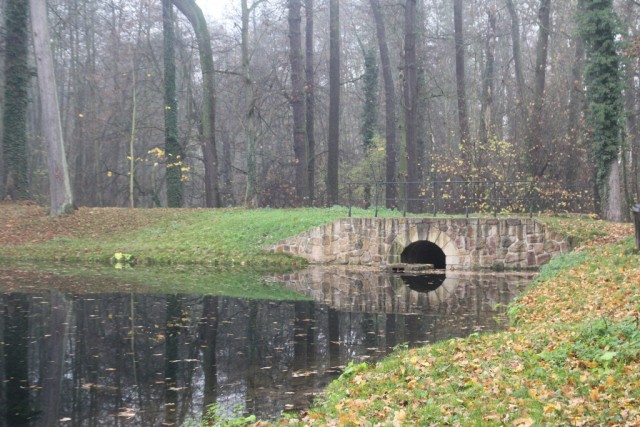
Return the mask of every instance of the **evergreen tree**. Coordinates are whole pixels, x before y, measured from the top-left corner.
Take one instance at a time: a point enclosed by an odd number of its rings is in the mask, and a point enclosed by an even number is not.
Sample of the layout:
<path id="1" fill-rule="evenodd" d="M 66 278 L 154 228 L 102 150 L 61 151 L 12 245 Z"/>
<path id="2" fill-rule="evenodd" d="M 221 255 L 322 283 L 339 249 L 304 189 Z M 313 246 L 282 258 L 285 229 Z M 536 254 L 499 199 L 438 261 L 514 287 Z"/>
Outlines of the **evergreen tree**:
<path id="1" fill-rule="evenodd" d="M 618 55 L 615 42 L 617 22 L 612 0 L 584 0 L 578 14 L 580 32 L 584 40 L 587 57 L 585 68 L 586 99 L 588 108 L 587 115 L 588 134 L 592 147 L 592 153 L 596 168 L 596 198 L 603 216 L 610 220 L 623 220 L 620 171 L 618 161 L 621 145 L 621 137 L 623 113 L 622 84 Z"/>

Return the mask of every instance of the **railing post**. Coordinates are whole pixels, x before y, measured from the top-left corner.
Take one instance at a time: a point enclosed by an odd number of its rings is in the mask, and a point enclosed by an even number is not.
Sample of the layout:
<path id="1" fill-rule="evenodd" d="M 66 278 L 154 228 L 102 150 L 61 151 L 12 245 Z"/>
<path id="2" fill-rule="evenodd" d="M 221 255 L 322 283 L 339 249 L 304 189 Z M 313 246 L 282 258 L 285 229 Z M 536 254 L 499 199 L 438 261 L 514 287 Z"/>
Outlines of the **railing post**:
<path id="1" fill-rule="evenodd" d="M 379 191 L 379 184 L 376 180 L 375 185 L 375 197 L 374 195 L 375 201 L 375 210 L 374 217 L 378 218 L 378 209 Z"/>
<path id="2" fill-rule="evenodd" d="M 407 211 L 408 198 L 407 187 L 407 183 L 406 180 L 403 186 L 403 196 L 404 200 L 403 207 L 403 217 L 406 217 Z"/>
<path id="3" fill-rule="evenodd" d="M 639 252 L 640 250 L 640 204 L 637 204 L 633 209 L 634 222 L 636 247 Z"/>
<path id="4" fill-rule="evenodd" d="M 351 217 L 352 215 L 352 183 L 349 183 L 348 186 L 349 207 L 348 212 L 348 217 Z"/>
<path id="5" fill-rule="evenodd" d="M 498 207 L 497 187 L 497 182 L 495 181 L 493 181 L 493 193 L 494 213 L 494 217 L 497 217 Z"/>
<path id="6" fill-rule="evenodd" d="M 438 201 L 437 192 L 437 181 L 434 181 L 433 183 L 434 187 L 433 194 L 433 217 L 436 217 L 437 215 L 437 199 Z"/>

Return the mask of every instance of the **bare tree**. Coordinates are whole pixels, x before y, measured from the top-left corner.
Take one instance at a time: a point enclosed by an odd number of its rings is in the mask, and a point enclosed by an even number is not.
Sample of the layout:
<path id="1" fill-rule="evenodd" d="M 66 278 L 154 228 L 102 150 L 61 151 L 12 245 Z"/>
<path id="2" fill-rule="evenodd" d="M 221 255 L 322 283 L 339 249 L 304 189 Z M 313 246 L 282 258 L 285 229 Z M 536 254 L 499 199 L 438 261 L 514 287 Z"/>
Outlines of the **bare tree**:
<path id="1" fill-rule="evenodd" d="M 417 145 L 417 95 L 416 97 L 417 85 L 416 48 L 416 0 L 407 0 L 405 4 L 405 26 L 404 49 L 404 99 L 403 103 L 405 114 L 405 131 L 407 178 L 407 197 L 408 201 L 407 210 L 411 211 L 415 211 L 417 207 L 419 192 L 417 183 L 419 176 Z"/>
<path id="2" fill-rule="evenodd" d="M 465 45 L 463 29 L 463 0 L 454 0 L 453 4 L 454 12 L 455 55 L 456 73 L 457 103 L 459 144 L 461 155 L 466 167 L 470 168 L 473 160 L 473 152 L 467 108 L 465 61 Z"/>
<path id="3" fill-rule="evenodd" d="M 315 157 L 315 95 L 314 42 L 314 0 L 305 0 L 305 70 L 306 116 L 306 130 L 308 158 L 308 178 L 309 200 L 312 206 L 315 198 L 315 166 L 316 162 Z"/>
<path id="4" fill-rule="evenodd" d="M 31 20 L 39 90 L 42 114 L 42 132 L 47 145 L 50 203 L 50 215 L 57 216 L 71 212 L 74 208 L 73 199 L 69 177 L 61 124 L 53 59 L 50 43 L 47 15 L 46 2 L 38 0 L 30 0 Z"/>
<path id="5" fill-rule="evenodd" d="M 305 103 L 303 72 L 302 41 L 301 32 L 301 0 L 289 0 L 289 16 L 288 14 L 289 29 L 291 77 L 291 88 L 290 101 L 293 117 L 293 132 L 296 178 L 296 194 L 299 203 L 305 203 L 308 198 L 308 158 L 306 136 L 305 111 L 304 103 Z"/>
<path id="6" fill-rule="evenodd" d="M 396 206 L 397 191 L 395 184 L 392 183 L 396 181 L 396 114 L 395 88 L 393 80 L 383 13 L 381 9 L 379 0 L 370 0 L 371 7 L 374 17 L 380 54 L 380 59 L 384 84 L 385 102 L 385 132 L 386 142 L 385 146 L 386 156 L 386 203 L 387 207 L 391 208 Z"/>
<path id="7" fill-rule="evenodd" d="M 329 75 L 329 122 L 327 175 L 326 182 L 328 199 L 327 200 L 329 206 L 338 203 L 339 187 L 339 175 L 338 171 L 339 165 L 340 116 L 340 32 L 339 9 L 339 0 L 330 0 L 329 24 L 330 28 L 329 34 L 330 44 Z"/>
<path id="8" fill-rule="evenodd" d="M 545 155 L 545 145 L 546 141 L 544 136 L 543 127 L 545 92 L 546 74 L 550 32 L 551 0 L 541 0 L 538 16 L 539 23 L 538 38 L 536 48 L 536 58 L 534 74 L 534 96 L 531 110 L 529 114 L 529 123 L 526 141 L 527 141 L 527 162 L 529 173 L 532 177 L 538 178 L 542 177 L 549 163 Z"/>
<path id="9" fill-rule="evenodd" d="M 214 65 L 210 34 L 202 11 L 196 4 L 194 0 L 173 0 L 174 4 L 189 21 L 194 29 L 198 46 L 203 83 L 203 106 L 202 129 L 202 148 L 205 170 L 205 203 L 207 207 L 221 207 L 221 200 L 219 188 L 218 169 L 218 160 L 215 142 L 215 104 Z"/>

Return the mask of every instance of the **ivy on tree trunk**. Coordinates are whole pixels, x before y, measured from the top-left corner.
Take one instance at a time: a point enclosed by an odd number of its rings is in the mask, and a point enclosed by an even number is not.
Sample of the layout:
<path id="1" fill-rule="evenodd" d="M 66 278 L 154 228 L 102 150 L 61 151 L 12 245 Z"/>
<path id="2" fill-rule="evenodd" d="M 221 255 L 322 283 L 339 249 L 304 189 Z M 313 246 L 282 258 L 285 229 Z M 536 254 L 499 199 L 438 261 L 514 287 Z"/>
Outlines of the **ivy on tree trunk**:
<path id="1" fill-rule="evenodd" d="M 171 0 L 162 0 L 163 15 L 164 53 L 164 86 L 165 106 L 164 110 L 165 128 L 166 181 L 167 185 L 167 201 L 168 207 L 182 207 L 182 163 L 184 159 L 183 152 L 178 140 L 178 121 L 176 91 L 175 39 L 173 5 Z"/>
<path id="2" fill-rule="evenodd" d="M 4 189 L 2 196 L 13 199 L 28 199 L 28 173 L 26 138 L 26 117 L 28 101 L 27 90 L 30 77 L 30 72 L 27 61 L 28 43 L 29 45 L 28 30 L 29 3 L 23 0 L 8 0 L 5 9 L 5 74 L 3 124 L 3 172 L 2 181 Z"/>
<path id="3" fill-rule="evenodd" d="M 624 220 L 622 193 L 619 162 L 623 116 L 622 81 L 619 67 L 620 63 L 615 39 L 617 35 L 616 26 L 617 21 L 612 0 L 584 0 L 578 15 L 580 32 L 585 42 L 586 59 L 585 72 L 588 135 L 592 148 L 592 155 L 596 165 L 596 196 L 602 215 L 605 219 L 619 221 Z"/>

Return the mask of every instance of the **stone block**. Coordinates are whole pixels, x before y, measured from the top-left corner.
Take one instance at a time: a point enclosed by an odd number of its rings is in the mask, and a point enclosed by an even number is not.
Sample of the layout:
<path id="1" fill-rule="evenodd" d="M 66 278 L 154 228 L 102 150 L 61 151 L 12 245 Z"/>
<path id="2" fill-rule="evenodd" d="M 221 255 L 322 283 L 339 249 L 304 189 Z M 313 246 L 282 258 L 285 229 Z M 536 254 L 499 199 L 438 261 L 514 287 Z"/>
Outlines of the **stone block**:
<path id="1" fill-rule="evenodd" d="M 527 246 L 528 246 L 524 241 L 520 240 L 515 242 L 510 246 L 509 245 L 508 251 L 511 253 L 524 253 L 528 250 Z"/>
<path id="2" fill-rule="evenodd" d="M 501 237 L 500 246 L 503 248 L 509 248 L 514 242 L 514 241 L 510 236 L 504 235 Z"/>
<path id="3" fill-rule="evenodd" d="M 548 263 L 551 259 L 552 258 L 550 254 L 545 254 L 547 253 L 543 254 L 542 254 L 537 257 L 537 265 L 540 266 L 541 266 Z"/>
<path id="4" fill-rule="evenodd" d="M 520 264 L 521 263 L 525 260 L 527 256 L 527 252 L 510 252 L 505 256 L 504 261 L 505 265 L 511 267 L 512 267 L 516 264 Z"/>

